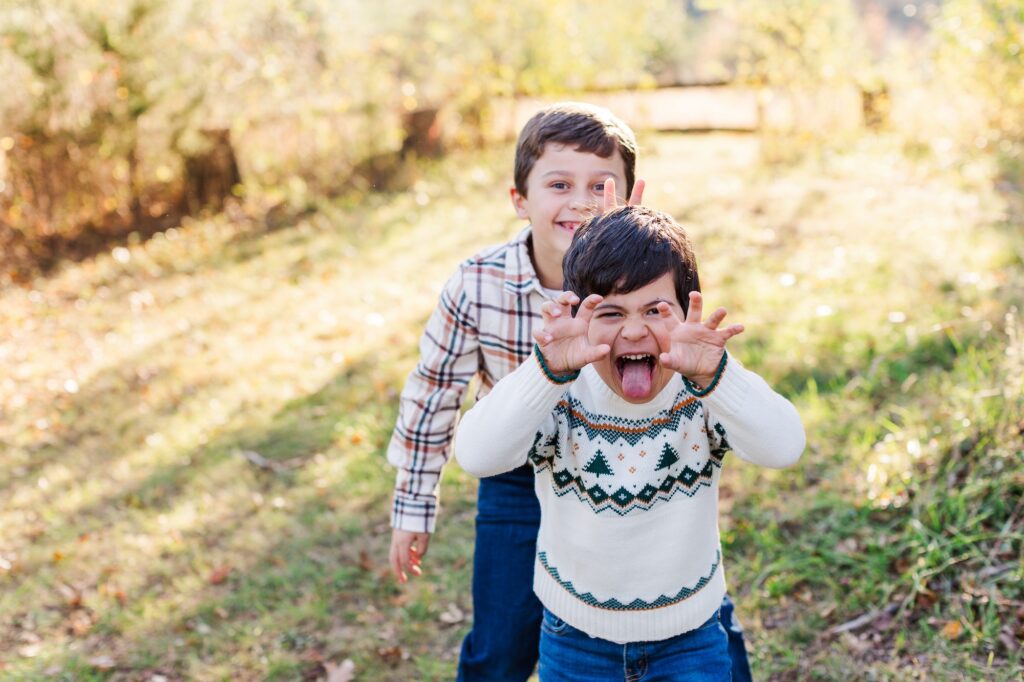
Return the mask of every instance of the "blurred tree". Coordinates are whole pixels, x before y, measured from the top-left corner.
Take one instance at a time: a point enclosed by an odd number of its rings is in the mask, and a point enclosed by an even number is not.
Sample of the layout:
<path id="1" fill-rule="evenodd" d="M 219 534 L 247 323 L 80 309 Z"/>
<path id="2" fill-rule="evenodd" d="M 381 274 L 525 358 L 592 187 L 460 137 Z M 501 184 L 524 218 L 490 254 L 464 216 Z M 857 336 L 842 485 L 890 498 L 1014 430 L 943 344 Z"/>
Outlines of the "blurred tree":
<path id="1" fill-rule="evenodd" d="M 9 188 L 0 194 L 0 208 L 8 222 L 0 238 L 6 248 L 29 253 L 46 262 L 62 244 L 108 231 L 123 231 L 143 221 L 143 189 L 146 184 L 140 169 L 141 118 L 162 101 L 176 99 L 177 89 L 166 84 L 169 70 L 160 60 L 162 49 L 172 44 L 173 28 L 165 0 L 143 0 L 127 3 L 102 3 L 91 0 L 56 2 L 45 8 L 29 2 L 15 2 L 0 9 L 0 50 L 19 80 L 19 86 L 1 111 L 4 128 L 13 132 L 8 158 Z"/>
<path id="2" fill-rule="evenodd" d="M 943 6 L 935 26 L 940 45 L 940 63 L 945 73 L 953 77 L 954 86 L 982 97 L 988 114 L 981 135 L 990 137 L 997 146 L 1008 172 L 1020 179 L 1024 178 L 1024 69 L 1024 0 L 949 0 Z"/>
<path id="3" fill-rule="evenodd" d="M 700 0 L 697 5 L 706 10 L 717 10 L 736 27 L 733 67 L 737 78 L 750 84 L 786 88 L 814 87 L 858 81 L 867 65 L 867 53 L 857 15 L 849 0 L 832 0 L 825 2 L 814 0 Z"/>
<path id="4" fill-rule="evenodd" d="M 623 3 L 610 0 L 575 1 L 525 0 L 513 4 L 496 0 L 461 0 L 448 3 L 395 1 L 378 3 L 378 11 L 397 18 L 395 32 L 380 45 L 402 83 L 402 106 L 408 109 L 445 103 L 458 115 L 456 137 L 468 142 L 485 141 L 493 111 L 517 95 L 541 95 L 599 89 L 654 86 L 655 75 L 671 68 L 686 24 L 686 9 L 679 3 L 666 0 L 651 0 L 641 3 Z"/>
<path id="5" fill-rule="evenodd" d="M 513 5 L 495 0 L 381 0 L 372 4 L 355 0 L 90 0 L 7 0 L 0 8 L 0 63 L 7 86 L 0 107 L 0 242 L 5 256 L 17 252 L 45 260 L 66 244 L 86 245 L 93 237 L 154 229 L 190 207 L 220 206 L 227 192 L 241 194 L 240 183 L 271 202 L 304 202 L 309 192 L 339 192 L 362 163 L 383 179 L 409 158 L 439 153 L 445 145 L 487 142 L 493 113 L 513 96 L 576 92 L 597 88 L 649 86 L 678 63 L 686 19 L 686 5 L 672 0 L 621 3 L 610 0 L 523 0 Z"/>
<path id="6" fill-rule="evenodd" d="M 723 51 L 722 58 L 735 80 L 761 89 L 759 128 L 762 135 L 761 156 L 767 162 L 788 162 L 801 159 L 835 139 L 837 130 L 854 131 L 859 128 L 866 100 L 876 92 L 885 92 L 885 83 L 879 81 L 872 64 L 860 20 L 850 0 L 697 0 L 698 7 L 713 14 L 708 21 L 720 25 L 717 30 L 730 36 L 729 49 Z"/>

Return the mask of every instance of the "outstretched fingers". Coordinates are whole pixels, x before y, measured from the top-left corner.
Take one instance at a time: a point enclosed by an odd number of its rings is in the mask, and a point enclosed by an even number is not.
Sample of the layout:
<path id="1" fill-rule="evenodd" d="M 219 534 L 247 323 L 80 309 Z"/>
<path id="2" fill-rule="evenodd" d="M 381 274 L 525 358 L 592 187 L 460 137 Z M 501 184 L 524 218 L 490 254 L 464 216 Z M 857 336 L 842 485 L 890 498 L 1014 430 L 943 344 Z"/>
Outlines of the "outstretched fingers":
<path id="1" fill-rule="evenodd" d="M 675 313 L 667 302 L 662 301 L 657 304 L 657 308 L 660 317 L 665 326 L 666 330 L 670 333 L 683 323 Z"/>
<path id="2" fill-rule="evenodd" d="M 553 299 L 545 302 L 541 305 L 541 314 L 545 322 L 553 321 L 558 318 L 565 317 L 571 317 L 571 307 L 579 303 L 578 297 L 572 291 L 563 291 Z"/>
<path id="3" fill-rule="evenodd" d="M 573 291 L 562 291 L 554 300 L 561 306 L 568 307 L 579 303 L 579 298 Z"/>
<path id="4" fill-rule="evenodd" d="M 543 323 L 542 327 L 533 331 L 532 335 L 535 341 L 542 347 L 546 346 L 559 338 L 563 338 L 573 321 L 572 306 L 580 305 L 580 298 L 572 291 L 563 291 L 552 300 L 547 301 L 542 304 L 540 309 Z"/>
<path id="5" fill-rule="evenodd" d="M 603 300 L 603 296 L 596 294 L 591 294 L 585 299 L 580 304 L 576 314 L 576 318 L 589 324 L 593 317 L 596 306 L 600 304 Z"/>
<path id="6" fill-rule="evenodd" d="M 706 327 L 713 330 L 717 329 L 727 314 L 725 308 L 720 307 L 711 314 L 705 322 Z"/>
<path id="7" fill-rule="evenodd" d="M 700 323 L 702 318 L 702 312 L 703 300 L 700 292 L 694 291 L 689 292 L 689 299 L 688 310 L 685 316 L 685 321 L 688 323 Z"/>
<path id="8" fill-rule="evenodd" d="M 613 178 L 608 178 L 604 181 L 603 188 L 603 195 L 602 212 L 606 213 L 613 210 L 618 207 L 618 202 L 615 191 L 615 182 Z"/>
<path id="9" fill-rule="evenodd" d="M 726 341 L 731 338 L 743 332 L 745 328 L 740 324 L 734 324 L 719 332 L 724 335 Z"/>
<path id="10" fill-rule="evenodd" d="M 642 205 L 642 198 L 646 183 L 644 179 L 639 178 L 635 180 L 633 190 L 626 205 L 633 206 Z"/>
<path id="11" fill-rule="evenodd" d="M 727 314 L 726 308 L 718 307 L 703 323 L 704 327 L 715 332 L 722 345 L 731 338 L 744 331 L 744 326 L 740 324 L 735 324 L 723 329 L 718 329 Z M 686 319 L 686 323 L 701 324 L 703 297 L 697 292 L 690 292 L 689 312 Z"/>
<path id="12" fill-rule="evenodd" d="M 546 346 L 553 341 L 553 336 L 544 329 L 535 329 L 532 333 L 532 335 L 537 344 L 542 347 Z"/>
<path id="13" fill-rule="evenodd" d="M 602 212 L 606 213 L 620 207 L 620 200 L 616 193 L 616 184 L 614 178 L 608 178 L 604 181 L 603 192 Z M 647 183 L 642 179 L 636 179 L 630 196 L 624 205 L 629 206 L 636 206 L 641 204 L 644 190 Z"/>

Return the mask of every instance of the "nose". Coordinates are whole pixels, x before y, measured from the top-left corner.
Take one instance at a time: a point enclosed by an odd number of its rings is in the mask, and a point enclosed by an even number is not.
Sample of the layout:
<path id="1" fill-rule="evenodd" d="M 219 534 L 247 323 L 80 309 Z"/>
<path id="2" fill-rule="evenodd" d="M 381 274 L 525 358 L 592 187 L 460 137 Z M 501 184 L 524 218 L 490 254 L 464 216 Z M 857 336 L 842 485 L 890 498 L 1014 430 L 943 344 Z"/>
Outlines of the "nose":
<path id="1" fill-rule="evenodd" d="M 592 212 L 596 209 L 596 202 L 586 187 L 578 187 L 574 192 L 570 199 L 569 204 L 570 209 L 584 214 L 588 214 Z"/>
<path id="2" fill-rule="evenodd" d="M 648 328 L 645 322 L 642 320 L 630 317 L 625 320 L 622 328 L 621 335 L 625 340 L 632 341 L 643 339 L 648 333 Z"/>

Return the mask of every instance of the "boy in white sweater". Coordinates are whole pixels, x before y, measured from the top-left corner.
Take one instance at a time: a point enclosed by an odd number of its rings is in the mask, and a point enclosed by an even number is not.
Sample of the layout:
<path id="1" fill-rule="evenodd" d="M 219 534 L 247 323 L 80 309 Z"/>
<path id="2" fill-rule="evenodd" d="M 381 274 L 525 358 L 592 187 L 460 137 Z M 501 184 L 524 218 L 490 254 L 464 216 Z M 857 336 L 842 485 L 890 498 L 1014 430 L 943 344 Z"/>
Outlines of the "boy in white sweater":
<path id="1" fill-rule="evenodd" d="M 730 680 L 727 636 L 717 617 L 726 586 L 717 525 L 717 489 L 724 455 L 729 448 L 744 460 L 778 469 L 796 462 L 805 446 L 804 430 L 794 406 L 724 351 L 727 340 L 742 331 L 740 324 L 719 329 L 726 313 L 720 308 L 703 321 L 696 262 L 686 232 L 666 214 L 633 205 L 591 219 L 577 230 L 563 262 L 565 292 L 542 307 L 543 322 L 532 357 L 503 379 L 463 417 L 456 435 L 455 454 L 464 469 L 476 476 L 491 476 L 522 465 L 524 451 L 535 472 L 535 487 L 542 511 L 533 588 L 545 608 L 540 647 L 541 680 L 669 679 L 674 680 Z"/>

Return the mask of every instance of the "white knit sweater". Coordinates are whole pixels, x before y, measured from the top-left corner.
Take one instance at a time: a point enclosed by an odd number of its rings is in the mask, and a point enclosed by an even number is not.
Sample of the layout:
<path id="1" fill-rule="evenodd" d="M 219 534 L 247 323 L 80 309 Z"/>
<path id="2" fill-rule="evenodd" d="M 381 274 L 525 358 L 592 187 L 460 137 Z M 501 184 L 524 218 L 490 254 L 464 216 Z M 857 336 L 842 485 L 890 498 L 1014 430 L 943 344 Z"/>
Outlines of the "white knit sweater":
<path id="1" fill-rule="evenodd" d="M 777 469 L 795 463 L 804 448 L 805 435 L 794 405 L 773 391 L 762 379 L 731 357 L 711 393 L 698 399 L 678 374 L 649 403 L 631 404 L 615 394 L 588 365 L 574 382 L 559 385 L 548 379 L 534 354 L 464 415 L 456 434 L 455 455 L 464 469 L 477 477 L 493 476 L 531 461 L 536 473 L 535 486 L 542 510 L 533 588 L 546 609 L 588 635 L 620 643 L 661 640 L 697 628 L 717 610 L 725 592 L 725 579 L 717 525 L 718 485 L 723 457 L 729 448 L 744 460 Z"/>

